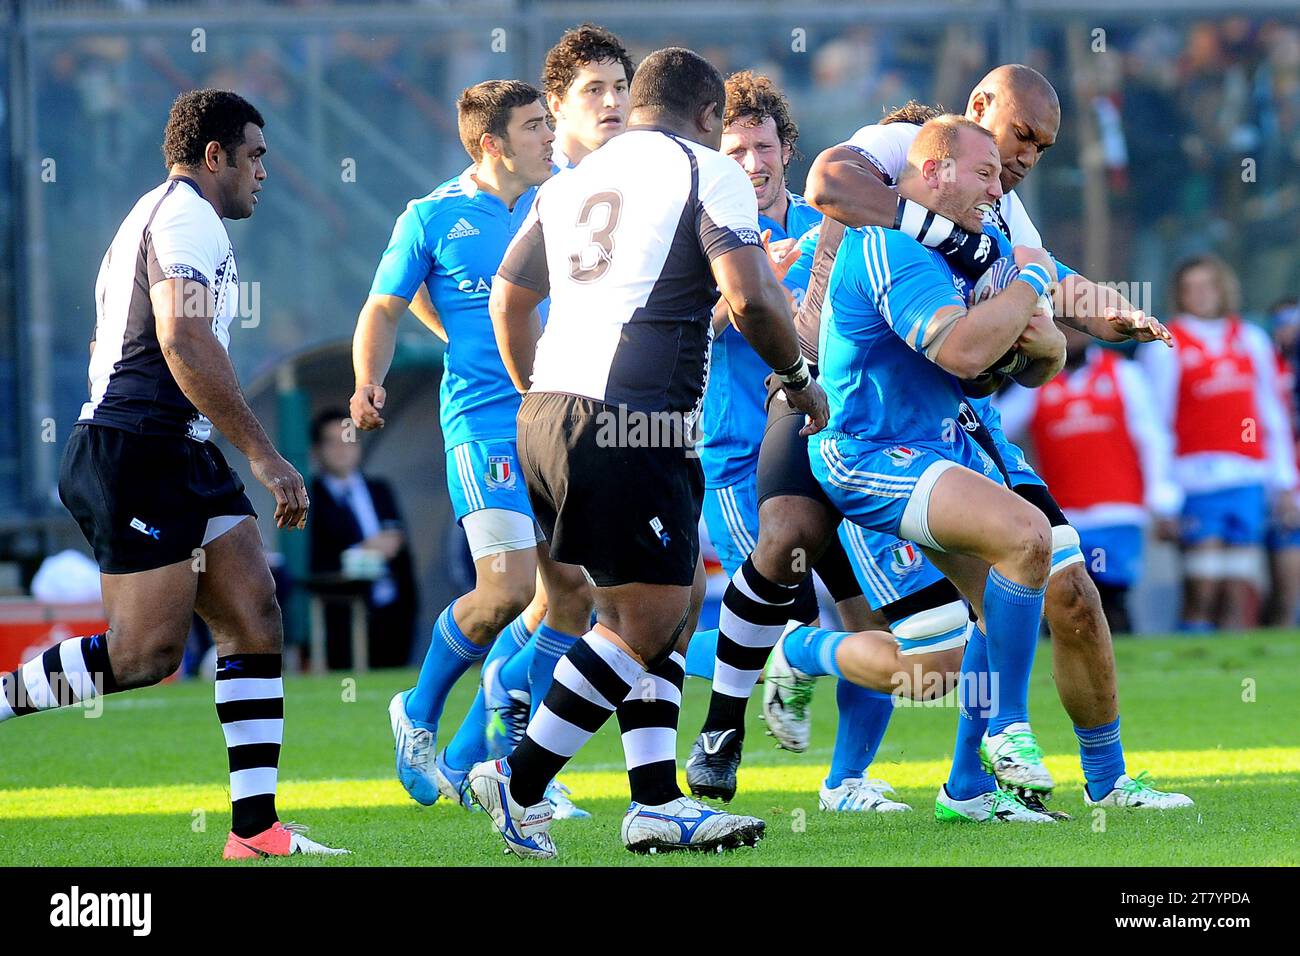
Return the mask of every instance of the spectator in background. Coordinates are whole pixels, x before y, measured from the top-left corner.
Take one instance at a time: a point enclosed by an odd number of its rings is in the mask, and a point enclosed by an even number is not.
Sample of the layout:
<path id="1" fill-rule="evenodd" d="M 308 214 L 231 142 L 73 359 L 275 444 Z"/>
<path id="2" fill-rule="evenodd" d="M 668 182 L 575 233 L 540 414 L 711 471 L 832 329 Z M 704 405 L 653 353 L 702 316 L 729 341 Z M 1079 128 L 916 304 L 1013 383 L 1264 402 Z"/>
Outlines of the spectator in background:
<path id="1" fill-rule="evenodd" d="M 1270 583 L 1265 619 L 1271 626 L 1290 627 L 1295 625 L 1300 603 L 1300 525 L 1282 523 L 1285 517 L 1300 518 L 1300 509 L 1294 489 L 1290 494 L 1294 506 L 1283 515 L 1276 515 L 1270 524 L 1267 537 Z M 1300 432 L 1297 428 L 1296 361 L 1297 340 L 1300 336 L 1300 308 L 1293 297 L 1276 303 L 1269 311 L 1270 324 L 1276 356 L 1279 399 L 1286 411 L 1293 447 Z"/>
<path id="2" fill-rule="evenodd" d="M 1181 506 L 1182 492 L 1170 478 L 1172 443 L 1166 424 L 1153 413 L 1152 397 L 1138 367 L 1118 351 L 1097 346 L 1089 336 L 1064 326 L 1067 348 L 1064 371 L 1041 389 L 1010 388 L 998 401 L 1005 431 L 1014 441 L 1026 436 L 1034 452 L 1038 469 L 1072 525 L 1078 530 L 1088 571 L 1098 588 L 1112 633 L 1133 632 L 1126 596 L 1141 572 L 1144 531 L 1150 515 L 1174 516 Z"/>
<path id="3" fill-rule="evenodd" d="M 1270 508 L 1284 524 L 1295 524 L 1295 503 L 1290 493 L 1296 484 L 1295 452 L 1287 415 L 1279 396 L 1274 348 L 1263 329 L 1243 322 L 1237 314 L 1239 295 L 1237 278 L 1223 261 L 1209 254 L 1186 259 L 1175 271 L 1172 294 L 1177 314 L 1169 326 L 1177 345 L 1174 350 L 1140 347 L 1138 356 L 1152 388 L 1155 413 L 1163 413 L 1174 438 L 1173 477 L 1185 494 L 1180 535 L 1184 553 L 1183 629 L 1196 632 L 1222 628 L 1240 629 L 1256 624 L 1259 598 L 1255 589 Z"/>
<path id="4" fill-rule="evenodd" d="M 373 583 L 368 601 L 371 667 L 405 666 L 409 659 L 418 604 L 411 559 L 395 496 L 385 479 L 363 476 L 360 470 L 361 448 L 347 412 L 339 408 L 320 413 L 312 423 L 313 450 L 316 474 L 308 491 L 313 507 L 309 524 L 312 574 L 340 573 L 344 551 L 356 547 L 382 554 L 388 572 Z M 326 613 L 327 654 L 331 668 L 346 666 L 350 654 L 347 609 L 333 606 Z"/>

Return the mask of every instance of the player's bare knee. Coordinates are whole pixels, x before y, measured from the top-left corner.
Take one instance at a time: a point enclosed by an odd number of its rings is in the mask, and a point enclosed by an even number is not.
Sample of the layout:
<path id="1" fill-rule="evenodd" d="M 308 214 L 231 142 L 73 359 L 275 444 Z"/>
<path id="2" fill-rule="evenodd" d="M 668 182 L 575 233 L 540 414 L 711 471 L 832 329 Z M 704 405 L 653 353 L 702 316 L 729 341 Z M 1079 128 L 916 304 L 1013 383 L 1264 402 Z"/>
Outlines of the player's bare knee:
<path id="1" fill-rule="evenodd" d="M 807 575 L 816 557 L 810 553 L 815 545 L 809 539 L 806 527 L 797 522 L 778 520 L 765 526 L 760 518 L 760 536 L 752 559 L 759 572 L 780 584 L 789 586 L 800 583 Z"/>
<path id="2" fill-rule="evenodd" d="M 1010 529 L 1007 552 L 1002 558 L 1020 581 L 1040 587 L 1047 582 L 1051 567 L 1052 549 L 1051 529 L 1047 518 L 1036 509 L 1027 506 L 1019 509 L 1009 518 Z"/>
<path id="3" fill-rule="evenodd" d="M 1099 592 L 1081 563 L 1076 563 L 1060 570 L 1051 577 L 1046 597 L 1045 611 L 1054 640 L 1070 642 L 1091 643 L 1110 639 Z"/>
<path id="4" fill-rule="evenodd" d="M 171 627 L 154 634 L 136 635 L 125 629 L 114 629 L 110 636 L 110 661 L 117 684 L 124 688 L 144 687 L 159 683 L 177 670 L 181 664 L 188 629 Z"/>

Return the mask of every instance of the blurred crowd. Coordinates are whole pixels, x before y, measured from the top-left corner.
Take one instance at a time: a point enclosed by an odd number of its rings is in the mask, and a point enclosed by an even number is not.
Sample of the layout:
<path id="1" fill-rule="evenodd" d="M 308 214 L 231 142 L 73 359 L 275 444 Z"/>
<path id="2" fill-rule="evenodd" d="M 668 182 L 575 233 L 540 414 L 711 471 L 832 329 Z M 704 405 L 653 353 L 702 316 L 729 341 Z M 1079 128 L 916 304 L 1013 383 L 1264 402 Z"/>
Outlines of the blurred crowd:
<path id="1" fill-rule="evenodd" d="M 1300 597 L 1300 490 L 1297 486 L 1297 339 L 1300 317 L 1294 297 L 1274 304 L 1267 329 L 1241 319 L 1239 278 L 1219 256 L 1197 255 L 1178 264 L 1171 281 L 1173 349 L 1158 342 L 1124 350 L 1103 347 L 1081 333 L 1068 329 L 1066 370 L 1041 390 L 1010 386 L 997 400 L 1008 437 L 1022 442 L 1080 535 L 1087 568 L 1098 586 L 1113 632 L 1133 631 L 1128 596 L 1143 575 L 1145 542 L 1162 541 L 1178 547 L 1182 585 L 1180 630 L 1193 633 L 1295 624 Z"/>
<path id="2" fill-rule="evenodd" d="M 85 390 L 85 350 L 94 322 L 94 273 L 122 213 L 122 197 L 137 195 L 161 176 L 160 120 L 178 90 L 198 86 L 232 86 L 256 103 L 267 117 L 269 191 L 255 229 L 231 225 L 244 279 L 259 284 L 258 310 L 245 315 L 231 353 L 246 386 L 311 346 L 347 340 L 397 211 L 466 164 L 455 130 L 454 98 L 462 87 L 491 76 L 538 77 L 530 52 L 571 24 L 540 4 L 499 6 L 500 38 L 482 18 L 416 31 L 407 21 L 314 20 L 307 14 L 330 3 L 284 0 L 305 12 L 300 24 L 260 27 L 257 15 L 210 25 L 201 39 L 171 24 L 102 33 L 37 32 L 32 42 L 35 155 L 57 161 L 57 179 L 34 190 L 24 233 L 0 233 L 0 262 L 10 261 L 9 240 L 45 251 L 38 272 L 54 333 L 51 348 L 53 418 L 74 420 Z M 1293 361 L 1300 254 L 1300 16 L 1276 15 L 1028 16 L 1026 60 L 1054 81 L 1063 104 L 1061 136 L 1023 197 L 1054 253 L 1096 279 L 1151 283 L 1149 306 L 1157 315 L 1240 315 L 1243 328 L 1270 328 L 1288 361 Z M 725 4 L 700 4 L 681 18 L 621 19 L 619 3 L 583 11 L 626 37 L 636 58 L 667 44 L 690 45 L 725 71 L 752 68 L 772 76 L 787 92 L 802 134 L 790 181 L 797 190 L 812 157 L 910 97 L 962 110 L 970 86 L 1005 53 L 1006 30 L 987 12 L 959 3 L 951 17 L 905 23 L 830 19 L 814 8 L 741 18 Z M 1262 481 L 1275 530 L 1225 542 L 1228 559 L 1196 558 L 1184 511 L 1200 492 L 1186 487 L 1164 499 L 1153 532 L 1185 549 L 1182 567 L 1218 583 L 1188 588 L 1191 627 L 1264 619 L 1291 623 L 1300 591 L 1300 536 L 1289 533 L 1294 512 L 1277 493 L 1288 478 L 1278 458 L 1267 457 Z M 1228 264 L 1240 290 L 1203 314 L 1170 293 L 1165 279 L 1187 258 L 1213 252 Z M 17 178 L 0 182 L 0 209 L 24 207 Z M 1177 486 L 1176 419 L 1162 422 Z M 1118 559 L 1131 545 L 1108 543 L 1109 569 L 1141 563 Z M 1087 186 L 1102 181 L 1102 207 L 1086 206 Z M 121 7 L 134 13 L 161 5 L 123 0 Z M 442 0 L 410 0 L 436 16 Z M 1275 543 L 1271 564 L 1259 557 L 1265 539 Z M 430 503 L 413 498 L 405 504 L 412 515 Z M 10 303 L 0 276 L 0 311 Z"/>

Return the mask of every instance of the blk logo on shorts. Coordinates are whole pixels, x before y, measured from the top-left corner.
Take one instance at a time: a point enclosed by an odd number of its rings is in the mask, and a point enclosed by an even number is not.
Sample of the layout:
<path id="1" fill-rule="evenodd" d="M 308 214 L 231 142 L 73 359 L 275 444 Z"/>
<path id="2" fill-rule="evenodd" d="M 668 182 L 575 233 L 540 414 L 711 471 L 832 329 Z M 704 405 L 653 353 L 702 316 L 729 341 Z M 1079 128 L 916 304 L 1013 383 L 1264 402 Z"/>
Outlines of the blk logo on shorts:
<path id="1" fill-rule="evenodd" d="M 160 529 L 150 527 L 144 522 L 138 518 L 132 518 L 130 522 L 130 527 L 135 530 L 150 537 L 155 540 L 160 540 Z"/>
<path id="2" fill-rule="evenodd" d="M 649 522 L 652 529 L 660 539 L 661 543 L 665 548 L 670 544 L 670 537 L 665 530 L 664 524 L 659 516 L 654 516 Z"/>
<path id="3" fill-rule="evenodd" d="M 488 456 L 488 470 L 485 476 L 489 489 L 513 488 L 516 482 L 516 473 L 510 456 Z"/>

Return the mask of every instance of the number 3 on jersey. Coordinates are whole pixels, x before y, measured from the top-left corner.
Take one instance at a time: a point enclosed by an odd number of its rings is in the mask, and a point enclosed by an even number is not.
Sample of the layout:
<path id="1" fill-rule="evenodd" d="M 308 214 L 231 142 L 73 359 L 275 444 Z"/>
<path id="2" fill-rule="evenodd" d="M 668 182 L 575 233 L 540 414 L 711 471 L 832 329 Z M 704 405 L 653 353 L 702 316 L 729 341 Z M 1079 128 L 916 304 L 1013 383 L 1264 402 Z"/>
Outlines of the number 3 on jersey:
<path id="1" fill-rule="evenodd" d="M 622 195 L 616 189 L 594 193 L 582 205 L 576 225 L 590 229 L 591 233 L 587 246 L 579 252 L 569 255 L 570 276 L 575 282 L 588 283 L 597 281 L 605 275 L 611 265 L 614 246 L 613 233 L 619 222 L 623 200 Z M 593 224 L 593 219 L 599 223 L 602 217 L 594 212 L 604 206 L 603 224 L 598 227 Z M 592 262 L 588 266 L 583 262 Z"/>

